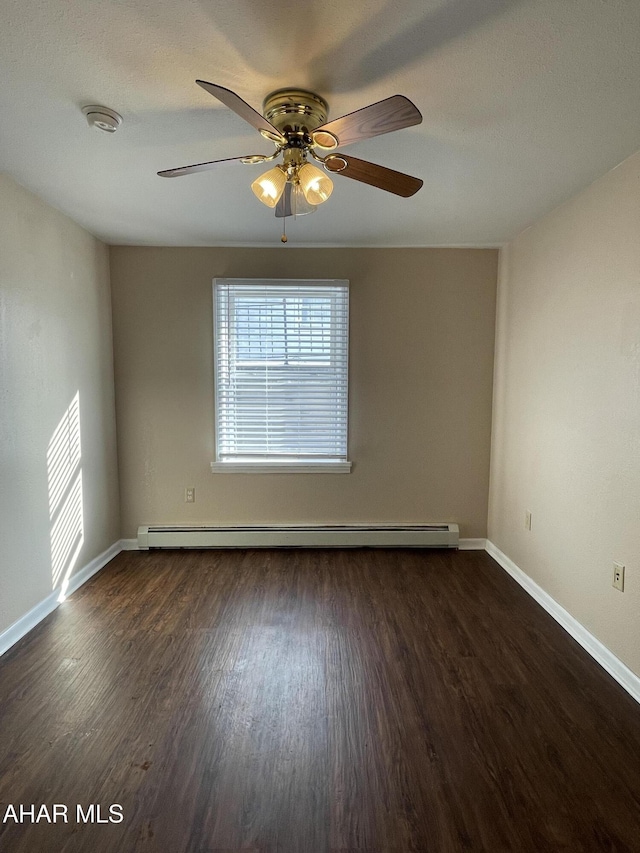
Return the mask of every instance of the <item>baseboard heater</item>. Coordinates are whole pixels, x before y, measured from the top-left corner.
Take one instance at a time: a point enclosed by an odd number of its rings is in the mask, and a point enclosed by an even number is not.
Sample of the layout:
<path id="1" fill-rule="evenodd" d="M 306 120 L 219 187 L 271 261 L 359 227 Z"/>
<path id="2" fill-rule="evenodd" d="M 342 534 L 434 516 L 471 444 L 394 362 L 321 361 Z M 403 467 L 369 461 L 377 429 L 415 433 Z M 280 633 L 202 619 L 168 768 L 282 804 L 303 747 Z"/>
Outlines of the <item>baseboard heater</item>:
<path id="1" fill-rule="evenodd" d="M 457 523 L 442 524 L 384 524 L 249 526 L 192 527 L 174 526 L 139 526 L 137 540 L 139 549 L 162 548 L 247 548 L 273 547 L 324 548 L 392 547 L 415 548 L 458 548 L 459 532 Z"/>

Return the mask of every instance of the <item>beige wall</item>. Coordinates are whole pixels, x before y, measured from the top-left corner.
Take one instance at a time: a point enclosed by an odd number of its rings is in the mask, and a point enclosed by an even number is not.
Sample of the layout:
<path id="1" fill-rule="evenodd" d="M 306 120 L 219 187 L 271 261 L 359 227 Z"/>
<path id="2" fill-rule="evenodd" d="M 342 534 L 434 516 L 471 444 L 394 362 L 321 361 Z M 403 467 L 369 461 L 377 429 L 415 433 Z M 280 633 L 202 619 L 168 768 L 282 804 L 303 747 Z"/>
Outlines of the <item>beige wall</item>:
<path id="1" fill-rule="evenodd" d="M 119 458 L 123 537 L 134 537 L 139 524 L 167 524 L 383 521 L 457 521 L 465 538 L 486 535 L 497 256 L 496 250 L 370 249 L 239 249 L 111 247 Z M 339 278 L 350 279 L 350 457 L 354 464 L 352 474 L 211 474 L 210 466 L 214 453 L 212 337 L 212 280 L 215 276 Z M 196 504 L 184 503 L 184 488 L 196 486 Z"/>
<path id="2" fill-rule="evenodd" d="M 81 428 L 81 462 L 84 541 L 72 568 L 70 550 L 68 562 L 59 565 L 65 574 L 80 568 L 119 539 L 119 532 L 108 251 L 106 246 L 5 176 L 0 178 L 0 633 L 53 592 L 51 535 L 58 513 L 50 519 L 47 450 L 54 432 L 78 391 Z M 66 506 L 64 493 L 58 509 Z"/>
<path id="3" fill-rule="evenodd" d="M 640 154 L 636 154 L 578 196 L 519 236 L 502 252 L 498 303 L 489 533 L 490 540 L 640 676 L 640 332 Z M 613 560 L 626 564 L 626 586 L 623 595 L 611 587 Z M 525 510 L 532 511 L 532 531 L 524 530 Z"/>

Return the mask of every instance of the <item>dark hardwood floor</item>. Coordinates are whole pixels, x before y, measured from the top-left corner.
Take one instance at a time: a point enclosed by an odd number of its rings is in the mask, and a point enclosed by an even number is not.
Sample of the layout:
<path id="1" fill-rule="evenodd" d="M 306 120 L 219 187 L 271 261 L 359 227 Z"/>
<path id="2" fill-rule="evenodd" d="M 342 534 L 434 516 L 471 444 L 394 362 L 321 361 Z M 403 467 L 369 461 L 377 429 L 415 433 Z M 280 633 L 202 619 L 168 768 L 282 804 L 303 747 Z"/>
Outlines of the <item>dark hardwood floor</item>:
<path id="1" fill-rule="evenodd" d="M 0 660 L 0 821 L 0 849 L 12 853 L 201 853 L 249 851 L 268 853 L 372 853 L 485 851 L 521 853 L 640 850 L 640 707 L 483 552 L 353 551 L 262 551 L 124 552 Z M 69 823 L 14 823 L 6 807 L 66 804 Z M 122 822 L 77 822 L 77 808 L 99 803 L 101 820 L 109 820 L 109 806 L 122 806 Z"/>

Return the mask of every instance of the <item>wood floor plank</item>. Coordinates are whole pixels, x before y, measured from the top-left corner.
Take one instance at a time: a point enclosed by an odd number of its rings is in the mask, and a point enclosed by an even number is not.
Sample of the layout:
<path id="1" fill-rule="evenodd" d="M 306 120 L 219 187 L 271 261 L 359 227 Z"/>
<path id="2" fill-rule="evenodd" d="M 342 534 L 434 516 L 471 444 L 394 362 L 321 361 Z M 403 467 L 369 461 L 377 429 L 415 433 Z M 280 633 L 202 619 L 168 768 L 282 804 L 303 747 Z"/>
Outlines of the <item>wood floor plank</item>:
<path id="1" fill-rule="evenodd" d="M 117 853 L 419 853 L 581 851 L 635 853 L 640 847 L 640 707 L 483 552 L 387 550 L 311 551 L 248 550 L 122 553 L 0 660 L 0 821 L 9 805 L 67 804 L 69 823 L 0 822 L 0 849 L 14 852 Z M 77 806 L 122 806 L 121 823 L 77 822 Z"/>

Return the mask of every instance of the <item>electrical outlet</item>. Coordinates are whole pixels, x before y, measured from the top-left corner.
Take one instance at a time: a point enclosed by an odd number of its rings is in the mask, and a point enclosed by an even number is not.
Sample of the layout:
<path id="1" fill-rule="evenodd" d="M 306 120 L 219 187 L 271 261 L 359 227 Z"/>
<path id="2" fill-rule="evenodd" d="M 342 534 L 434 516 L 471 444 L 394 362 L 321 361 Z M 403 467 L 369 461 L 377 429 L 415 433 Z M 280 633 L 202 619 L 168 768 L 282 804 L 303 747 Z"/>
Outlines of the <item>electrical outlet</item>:
<path id="1" fill-rule="evenodd" d="M 527 510 L 525 513 L 525 529 L 530 531 L 532 528 L 532 516 L 531 512 Z"/>
<path id="2" fill-rule="evenodd" d="M 195 503 L 195 487 L 189 487 L 185 489 L 185 502 L 190 503 Z"/>
<path id="3" fill-rule="evenodd" d="M 624 581 L 625 565 L 615 562 L 613 564 L 613 578 L 612 583 L 613 587 L 617 589 L 622 592 L 624 591 Z"/>

